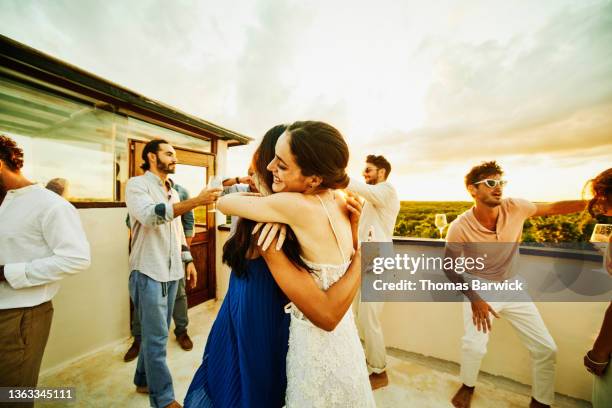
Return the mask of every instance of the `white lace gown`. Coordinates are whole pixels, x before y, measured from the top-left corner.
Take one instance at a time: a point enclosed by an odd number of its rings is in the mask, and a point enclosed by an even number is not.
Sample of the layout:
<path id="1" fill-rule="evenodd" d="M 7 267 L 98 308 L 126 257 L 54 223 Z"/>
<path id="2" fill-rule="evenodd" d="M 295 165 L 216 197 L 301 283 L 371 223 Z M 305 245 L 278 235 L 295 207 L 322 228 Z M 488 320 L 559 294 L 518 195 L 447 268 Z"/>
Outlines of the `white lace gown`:
<path id="1" fill-rule="evenodd" d="M 290 310 L 291 318 L 287 359 L 287 379 L 286 408 L 375 407 L 374 399 L 368 377 L 365 356 L 358 334 L 351 307 L 333 331 L 327 332 L 313 325 L 295 306 L 291 305 Z M 339 265 L 329 265 L 315 264 L 304 260 L 314 270 L 313 277 L 320 288 L 326 290 L 344 275 L 350 263 Z"/>

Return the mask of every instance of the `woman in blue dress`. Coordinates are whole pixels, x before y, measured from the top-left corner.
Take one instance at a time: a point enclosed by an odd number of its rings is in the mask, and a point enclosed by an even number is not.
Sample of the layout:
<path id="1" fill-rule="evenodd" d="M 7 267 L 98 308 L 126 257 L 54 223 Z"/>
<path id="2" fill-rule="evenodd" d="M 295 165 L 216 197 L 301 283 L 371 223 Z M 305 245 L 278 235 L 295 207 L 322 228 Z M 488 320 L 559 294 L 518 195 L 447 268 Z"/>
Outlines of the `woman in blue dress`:
<path id="1" fill-rule="evenodd" d="M 285 405 L 286 376 L 286 359 L 289 335 L 289 316 L 284 309 L 291 300 L 300 308 L 302 299 L 288 299 L 275 281 L 264 260 L 260 255 L 251 233 L 257 223 L 240 218 L 235 234 L 228 239 L 223 249 L 223 261 L 232 268 L 228 291 L 213 325 L 205 347 L 202 364 L 195 374 L 184 402 L 185 408 L 263 407 L 281 407 Z M 359 285 L 360 275 L 360 257 L 358 251 L 348 272 L 327 292 L 321 291 L 313 282 L 313 286 L 303 291 L 320 299 L 315 308 L 304 305 L 304 314 L 316 325 L 330 331 L 340 320 L 350 305 Z M 254 155 L 255 183 L 262 194 L 271 191 L 272 175 L 265 168 L 273 158 L 276 142 L 286 129 L 286 125 L 280 125 L 268 130 Z M 282 265 L 284 275 L 301 274 L 311 270 L 301 258 L 299 245 L 292 231 L 288 227 L 283 248 L 273 256 L 284 258 L 274 263 Z M 347 209 L 351 213 L 354 241 L 356 247 L 357 226 L 361 208 L 358 201 L 348 198 Z M 329 314 L 330 309 L 339 313 Z"/>

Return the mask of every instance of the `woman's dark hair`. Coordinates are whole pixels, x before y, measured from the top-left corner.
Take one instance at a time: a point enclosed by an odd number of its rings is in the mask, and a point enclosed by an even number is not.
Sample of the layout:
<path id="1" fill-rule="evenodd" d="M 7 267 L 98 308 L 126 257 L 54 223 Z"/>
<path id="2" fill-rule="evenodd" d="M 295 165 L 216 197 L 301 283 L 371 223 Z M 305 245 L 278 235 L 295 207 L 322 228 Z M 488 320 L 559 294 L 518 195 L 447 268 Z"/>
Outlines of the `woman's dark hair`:
<path id="1" fill-rule="evenodd" d="M 152 153 L 156 154 L 159 150 L 159 146 L 162 144 L 170 144 L 166 140 L 160 139 L 155 139 L 148 142 L 145 146 L 142 152 L 142 158 L 143 162 L 140 167 L 144 171 L 150 170 L 150 165 L 148 157 L 148 153 Z"/>
<path id="2" fill-rule="evenodd" d="M 592 198 L 589 202 L 587 207 L 588 211 L 594 219 L 599 214 L 605 213 L 607 208 L 612 207 L 612 168 L 609 168 L 598 175 L 587 183 L 590 187 Z"/>
<path id="3" fill-rule="evenodd" d="M 322 178 L 321 188 L 340 189 L 345 188 L 350 182 L 345 170 L 348 164 L 349 156 L 348 146 L 340 132 L 332 126 L 323 122 L 313 121 L 302 121 L 291 124 L 287 130 L 290 135 L 289 145 L 297 164 L 300 168 L 303 176 L 318 176 Z"/>
<path id="4" fill-rule="evenodd" d="M 246 275 L 247 267 L 247 262 L 246 255 L 250 249 L 253 236 L 250 234 L 257 223 L 251 220 L 239 218 L 235 233 L 226 242 L 223 247 L 223 254 L 222 259 L 224 263 L 231 267 L 233 271 L 238 277 L 242 277 Z M 287 125 L 277 125 L 271 129 L 265 134 L 252 159 L 252 166 L 261 183 L 267 187 L 269 191 L 272 191 L 273 176 L 266 168 L 269 163 L 275 157 L 275 148 L 277 140 L 287 129 Z M 283 252 L 294 265 L 309 272 L 313 272 L 300 257 L 300 246 L 294 233 L 288 225 L 287 232 L 285 241 L 282 248 Z"/>

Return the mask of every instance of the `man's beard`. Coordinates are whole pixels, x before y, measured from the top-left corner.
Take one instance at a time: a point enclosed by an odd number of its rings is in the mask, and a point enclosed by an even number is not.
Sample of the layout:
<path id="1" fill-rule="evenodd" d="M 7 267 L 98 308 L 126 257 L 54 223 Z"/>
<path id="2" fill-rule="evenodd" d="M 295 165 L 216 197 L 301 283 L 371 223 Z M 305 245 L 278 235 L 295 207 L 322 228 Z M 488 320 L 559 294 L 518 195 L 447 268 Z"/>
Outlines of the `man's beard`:
<path id="1" fill-rule="evenodd" d="M 161 162 L 157 162 L 157 170 L 160 172 L 167 174 L 174 174 L 175 172 L 175 167 L 171 168 L 169 167 L 172 166 L 176 166 L 173 164 L 165 164 Z"/>
<path id="2" fill-rule="evenodd" d="M 490 199 L 482 200 L 483 203 L 488 207 L 493 208 L 497 207 L 501 205 L 501 199 L 499 200 L 498 200 L 494 198 Z"/>

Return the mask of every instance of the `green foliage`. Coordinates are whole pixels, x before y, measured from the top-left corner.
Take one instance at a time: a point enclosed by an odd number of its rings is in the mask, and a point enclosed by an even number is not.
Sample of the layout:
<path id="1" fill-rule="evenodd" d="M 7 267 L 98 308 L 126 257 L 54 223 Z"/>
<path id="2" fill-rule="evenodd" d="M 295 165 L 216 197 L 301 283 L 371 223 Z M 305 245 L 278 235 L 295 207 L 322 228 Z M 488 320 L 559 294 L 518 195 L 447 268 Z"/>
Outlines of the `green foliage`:
<path id="1" fill-rule="evenodd" d="M 612 217 L 599 216 L 595 219 L 585 212 L 572 214 L 543 217 L 533 217 L 526 220 L 524 225 L 522 238 L 523 242 L 534 243 L 553 243 L 588 242 L 594 227 L 595 223 L 612 223 Z M 394 235 L 424 238 L 440 238 L 439 232 L 434 223 L 436 213 L 445 213 L 449 224 L 460 214 L 472 207 L 472 203 L 455 201 L 445 202 L 402 201 L 399 214 L 396 221 Z"/>

